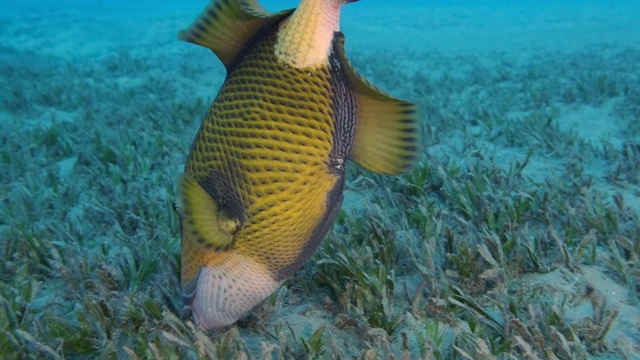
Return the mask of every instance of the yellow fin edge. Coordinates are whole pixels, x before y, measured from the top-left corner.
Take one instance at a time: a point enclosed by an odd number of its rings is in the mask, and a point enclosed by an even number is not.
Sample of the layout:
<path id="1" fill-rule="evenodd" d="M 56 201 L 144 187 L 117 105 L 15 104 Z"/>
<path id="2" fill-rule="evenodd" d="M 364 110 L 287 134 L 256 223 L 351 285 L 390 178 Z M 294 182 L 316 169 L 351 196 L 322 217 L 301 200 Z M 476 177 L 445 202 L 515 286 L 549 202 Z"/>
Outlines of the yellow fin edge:
<path id="1" fill-rule="evenodd" d="M 358 107 L 357 122 L 354 142 L 350 158 L 360 166 L 371 171 L 384 174 L 395 175 L 408 172 L 414 167 L 421 153 L 421 145 L 420 130 L 417 111 L 415 104 L 392 97 L 376 87 L 359 74 L 347 59 L 344 49 L 344 36 L 338 32 L 335 38 L 334 50 L 339 58 L 351 87 L 355 94 Z"/>
<path id="2" fill-rule="evenodd" d="M 204 9 L 196 20 L 186 29 L 178 33 L 178 39 L 210 48 L 224 64 L 228 70 L 236 59 L 240 55 L 247 45 L 261 30 L 291 13 L 291 10 L 273 14 L 267 11 L 255 0 L 214 0 Z"/>
<path id="3" fill-rule="evenodd" d="M 212 249 L 219 250 L 227 249 L 233 242 L 235 233 L 240 225 L 239 220 L 230 218 L 220 210 L 213 198 L 202 188 L 194 178 L 184 173 L 179 181 L 180 211 L 182 222 L 183 242 L 184 240 L 201 242 L 205 247 L 208 243 Z"/>

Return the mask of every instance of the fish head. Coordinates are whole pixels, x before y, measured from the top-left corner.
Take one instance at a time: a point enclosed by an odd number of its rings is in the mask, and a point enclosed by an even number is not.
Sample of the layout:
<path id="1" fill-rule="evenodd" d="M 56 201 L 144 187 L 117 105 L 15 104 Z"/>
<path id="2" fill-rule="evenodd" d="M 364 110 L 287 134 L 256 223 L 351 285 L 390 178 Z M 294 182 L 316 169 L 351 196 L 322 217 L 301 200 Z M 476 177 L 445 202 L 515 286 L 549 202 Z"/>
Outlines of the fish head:
<path id="1" fill-rule="evenodd" d="M 183 174 L 179 180 L 177 209 L 181 220 L 182 256 L 181 277 L 182 281 L 183 317 L 193 316 L 194 321 L 205 331 L 215 330 L 231 325 L 279 287 L 283 280 L 276 280 L 266 265 L 253 258 L 234 251 L 233 246 L 236 234 L 241 225 L 241 220 L 228 214 L 191 175 Z"/>

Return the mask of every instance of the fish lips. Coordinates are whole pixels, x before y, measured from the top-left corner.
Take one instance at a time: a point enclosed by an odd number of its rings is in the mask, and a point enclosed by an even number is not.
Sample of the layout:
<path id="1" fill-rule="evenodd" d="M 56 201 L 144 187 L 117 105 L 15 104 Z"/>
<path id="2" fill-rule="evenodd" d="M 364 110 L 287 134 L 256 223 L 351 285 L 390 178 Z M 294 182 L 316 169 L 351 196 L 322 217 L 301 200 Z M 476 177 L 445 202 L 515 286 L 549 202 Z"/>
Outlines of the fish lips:
<path id="1" fill-rule="evenodd" d="M 184 303 L 183 316 L 192 315 L 195 322 L 204 331 L 210 331 L 220 329 L 231 325 L 281 286 L 283 281 L 275 279 L 269 271 L 266 266 L 248 257 L 231 252 L 225 262 L 216 266 L 202 266 L 194 282 L 183 286 L 183 299 Z"/>

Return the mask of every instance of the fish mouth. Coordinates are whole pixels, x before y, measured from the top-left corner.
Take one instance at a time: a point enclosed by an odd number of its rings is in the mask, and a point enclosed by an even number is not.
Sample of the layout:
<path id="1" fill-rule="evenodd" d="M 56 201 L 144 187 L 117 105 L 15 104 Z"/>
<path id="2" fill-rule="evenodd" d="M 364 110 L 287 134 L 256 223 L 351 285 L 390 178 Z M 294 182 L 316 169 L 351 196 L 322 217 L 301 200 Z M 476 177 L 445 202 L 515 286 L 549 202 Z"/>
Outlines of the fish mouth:
<path id="1" fill-rule="evenodd" d="M 183 286 L 183 316 L 192 316 L 195 323 L 204 331 L 211 331 L 220 329 L 234 324 L 237 320 L 276 290 L 283 283 L 273 278 L 265 266 L 247 257 L 231 253 L 228 261 L 217 266 L 203 266 L 198 273 L 194 281 Z"/>

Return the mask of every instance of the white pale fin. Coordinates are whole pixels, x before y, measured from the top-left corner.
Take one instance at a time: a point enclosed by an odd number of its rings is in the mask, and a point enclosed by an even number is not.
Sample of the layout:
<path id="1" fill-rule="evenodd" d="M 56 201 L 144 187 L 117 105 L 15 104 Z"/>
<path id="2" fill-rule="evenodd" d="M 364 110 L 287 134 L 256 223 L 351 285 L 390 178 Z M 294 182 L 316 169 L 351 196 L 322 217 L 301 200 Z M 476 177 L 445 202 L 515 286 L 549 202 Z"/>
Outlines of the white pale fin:
<path id="1" fill-rule="evenodd" d="M 339 31 L 340 6 L 351 1 L 347 0 L 303 0 L 300 5 L 290 17 L 284 21 L 279 32 L 275 52 L 280 60 L 296 68 L 313 68 L 327 64 L 332 40 L 335 32 Z"/>

